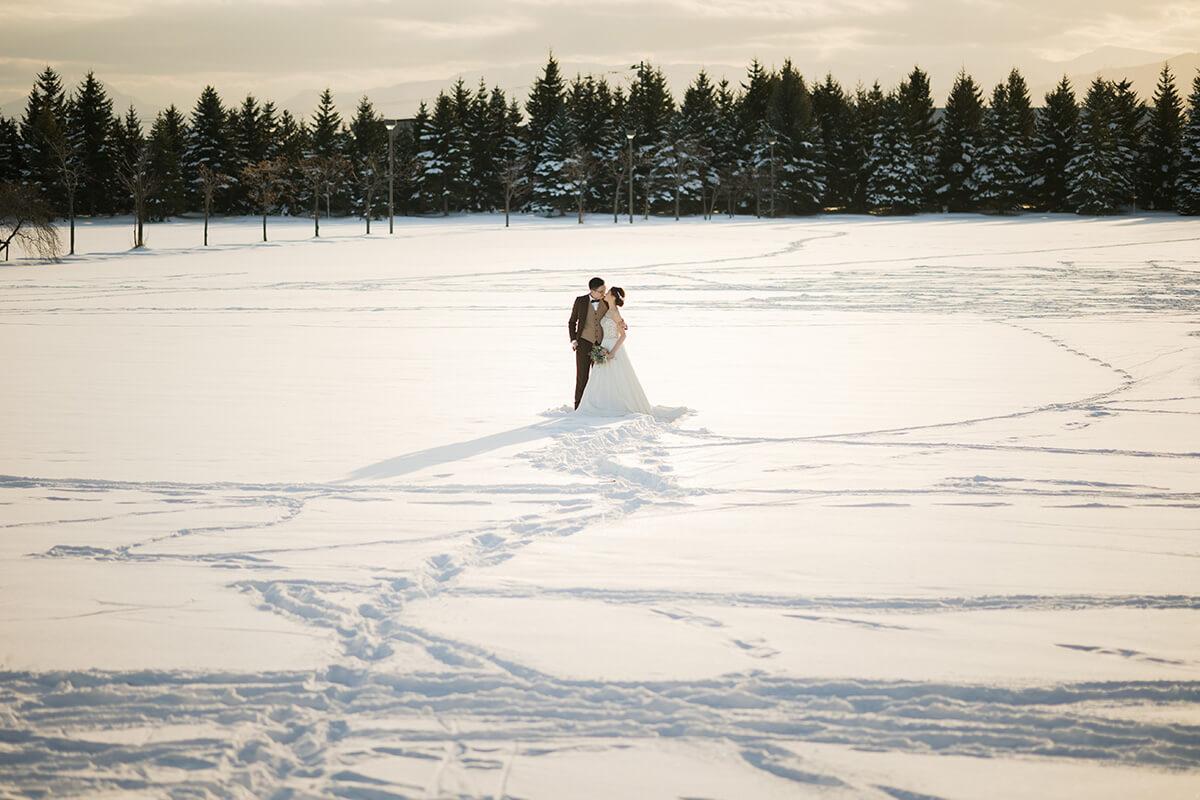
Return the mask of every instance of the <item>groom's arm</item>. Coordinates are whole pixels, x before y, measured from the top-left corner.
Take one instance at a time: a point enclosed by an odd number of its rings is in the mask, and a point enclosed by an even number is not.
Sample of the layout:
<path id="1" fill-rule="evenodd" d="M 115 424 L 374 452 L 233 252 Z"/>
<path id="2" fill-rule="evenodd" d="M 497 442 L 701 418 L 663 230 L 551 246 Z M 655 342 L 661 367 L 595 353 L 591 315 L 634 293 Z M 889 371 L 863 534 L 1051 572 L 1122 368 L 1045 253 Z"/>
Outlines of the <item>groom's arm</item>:
<path id="1" fill-rule="evenodd" d="M 568 330 L 570 339 L 573 345 L 578 337 L 578 332 L 582 322 L 581 302 L 577 299 L 573 305 L 572 312 L 568 324 Z"/>

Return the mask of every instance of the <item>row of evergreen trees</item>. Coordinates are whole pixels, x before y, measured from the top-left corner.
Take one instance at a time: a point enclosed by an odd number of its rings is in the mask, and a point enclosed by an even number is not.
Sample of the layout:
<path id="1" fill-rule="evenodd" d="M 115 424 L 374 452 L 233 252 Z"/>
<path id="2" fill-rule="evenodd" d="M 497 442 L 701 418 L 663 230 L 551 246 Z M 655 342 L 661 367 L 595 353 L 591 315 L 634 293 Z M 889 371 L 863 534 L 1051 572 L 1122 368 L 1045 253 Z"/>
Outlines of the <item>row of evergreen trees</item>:
<path id="1" fill-rule="evenodd" d="M 499 88 L 469 88 L 461 80 L 395 129 L 394 156 L 397 214 L 421 214 L 516 208 L 547 214 L 590 211 L 689 214 L 805 214 L 825 209 L 897 214 L 929 210 L 1005 212 L 1025 208 L 1098 214 L 1136 207 L 1200 214 L 1200 72 L 1195 78 L 1186 111 L 1167 65 L 1149 104 L 1139 99 L 1127 81 L 1094 80 L 1080 103 L 1066 78 L 1034 109 L 1025 80 L 1016 69 L 987 98 L 969 74 L 960 72 L 940 113 L 934 106 L 927 75 L 917 67 L 890 93 L 876 85 L 848 92 L 831 76 L 811 85 L 787 62 L 776 72 L 754 61 L 738 87 L 700 73 L 676 103 L 660 68 L 638 64 L 627 88 L 590 75 L 566 80 L 552 56 L 522 105 Z M 327 89 L 309 121 L 250 96 L 228 107 L 212 87 L 205 88 L 188 115 L 171 105 L 146 127 L 132 107 L 121 116 L 92 72 L 69 95 L 56 72 L 49 67 L 37 77 L 21 120 L 0 118 L 0 181 L 35 185 L 62 215 L 134 212 L 158 219 L 196 211 L 236 214 L 277 212 L 376 217 L 387 213 L 388 133 L 385 121 L 365 96 L 348 122 L 341 117 Z"/>

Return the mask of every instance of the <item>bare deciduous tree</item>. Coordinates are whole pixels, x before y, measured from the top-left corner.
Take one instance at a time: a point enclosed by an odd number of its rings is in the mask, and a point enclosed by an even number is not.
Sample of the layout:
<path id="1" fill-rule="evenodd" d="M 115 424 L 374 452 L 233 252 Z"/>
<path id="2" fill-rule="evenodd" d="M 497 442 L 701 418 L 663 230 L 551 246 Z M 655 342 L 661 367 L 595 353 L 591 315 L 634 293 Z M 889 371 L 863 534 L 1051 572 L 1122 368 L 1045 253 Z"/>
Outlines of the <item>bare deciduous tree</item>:
<path id="1" fill-rule="evenodd" d="M 314 204 L 314 236 L 319 238 L 319 200 L 323 194 L 326 199 L 327 218 L 330 215 L 330 197 L 334 187 L 347 172 L 348 164 L 345 159 L 337 155 L 322 156 L 313 154 L 304 158 L 301 164 L 301 170 L 307 185 L 312 189 Z"/>
<path id="2" fill-rule="evenodd" d="M 499 177 L 504 190 L 505 228 L 509 227 L 510 209 L 517 199 L 525 194 L 529 188 L 529 184 L 527 176 L 527 159 L 519 155 L 510 155 L 501 162 L 499 170 Z"/>
<path id="3" fill-rule="evenodd" d="M 212 207 L 213 197 L 217 189 L 226 186 L 227 176 L 214 170 L 207 164 L 200 164 L 197 174 L 197 179 L 200 185 L 204 208 L 204 246 L 208 246 L 208 230 Z"/>
<path id="4" fill-rule="evenodd" d="M 287 163 L 282 159 L 272 159 L 248 165 L 242 170 L 242 178 L 252 201 L 262 209 L 263 242 L 267 242 L 267 218 L 270 207 L 282 198 L 288 186 L 286 171 Z"/>
<path id="5" fill-rule="evenodd" d="M 583 146 L 578 146 L 570 157 L 564 162 L 563 173 L 573 188 L 576 198 L 578 218 L 578 223 L 583 224 L 583 199 L 586 192 L 596 171 L 597 165 L 595 158 Z"/>
<path id="6" fill-rule="evenodd" d="M 130 194 L 134 204 L 135 222 L 135 234 L 134 247 L 139 248 L 145 246 L 144 233 L 144 224 L 146 216 L 146 201 L 158 184 L 158 179 L 151 166 L 148 146 L 144 142 L 138 146 L 136 153 L 124 159 L 118 172 L 119 178 Z"/>
<path id="7" fill-rule="evenodd" d="M 75 249 L 75 199 L 78 188 L 84 176 L 84 168 L 80 161 L 77 147 L 65 136 L 58 136 L 50 142 L 59 176 L 67 195 L 68 205 L 69 231 L 69 255 L 74 255 Z"/>
<path id="8" fill-rule="evenodd" d="M 363 192 L 364 210 L 364 215 L 366 222 L 366 234 L 370 235 L 370 227 L 373 209 L 373 199 L 375 194 L 386 181 L 387 171 L 381 168 L 379 155 L 369 154 L 361 160 L 356 171 L 356 177 Z"/>
<path id="9" fill-rule="evenodd" d="M 60 258 L 62 246 L 53 223 L 53 212 L 49 205 L 38 193 L 34 187 L 3 182 L 0 186 L 0 248 L 8 261 L 11 244 L 17 243 L 26 254 L 39 258 L 54 261 Z"/>

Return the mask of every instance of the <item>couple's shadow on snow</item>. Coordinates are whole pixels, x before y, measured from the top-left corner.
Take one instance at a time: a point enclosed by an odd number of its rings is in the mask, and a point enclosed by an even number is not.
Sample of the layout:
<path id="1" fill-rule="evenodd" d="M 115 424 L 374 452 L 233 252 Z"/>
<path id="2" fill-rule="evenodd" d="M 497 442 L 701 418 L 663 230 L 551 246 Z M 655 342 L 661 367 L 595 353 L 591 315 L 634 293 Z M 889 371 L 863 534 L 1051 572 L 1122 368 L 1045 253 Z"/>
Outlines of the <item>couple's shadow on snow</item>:
<path id="1" fill-rule="evenodd" d="M 425 469 L 472 458 L 493 451 L 569 432 L 579 432 L 629 417 L 596 417 L 574 414 L 568 405 L 558 409 L 542 412 L 542 416 L 550 418 L 545 421 L 503 432 L 465 441 L 430 448 L 394 457 L 359 468 L 339 482 L 367 481 L 385 480 Z M 670 422 L 692 412 L 690 408 L 656 409 L 654 418 Z"/>

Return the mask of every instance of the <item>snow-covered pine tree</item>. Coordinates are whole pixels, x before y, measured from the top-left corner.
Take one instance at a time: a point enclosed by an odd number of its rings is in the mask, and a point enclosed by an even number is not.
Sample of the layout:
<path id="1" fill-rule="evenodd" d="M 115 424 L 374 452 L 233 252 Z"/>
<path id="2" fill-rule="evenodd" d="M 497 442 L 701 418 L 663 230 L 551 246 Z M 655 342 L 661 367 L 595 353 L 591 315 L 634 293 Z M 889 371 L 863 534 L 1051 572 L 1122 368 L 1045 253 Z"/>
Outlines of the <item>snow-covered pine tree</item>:
<path id="1" fill-rule="evenodd" d="M 187 183 L 184 176 L 183 167 L 184 150 L 187 132 L 183 114 L 172 104 L 157 115 L 151 129 L 149 142 L 150 166 L 158 181 L 158 190 L 147 200 L 147 214 L 149 219 L 161 220 L 184 213 L 187 209 Z"/>
<path id="2" fill-rule="evenodd" d="M 609 127 L 613 124 L 613 101 L 611 89 L 603 77 L 577 76 L 567 89 L 566 106 L 572 139 L 588 158 L 580 160 L 577 153 L 573 155 L 573 172 L 578 173 L 581 164 L 590 165 L 591 175 L 585 190 L 584 207 L 602 207 L 609 198 L 606 175 L 604 144 Z"/>
<path id="3" fill-rule="evenodd" d="M 897 93 L 906 127 L 920 170 L 920 189 L 924 206 L 933 208 L 937 205 L 936 191 L 937 185 L 934 179 L 935 155 L 937 132 L 934 103 L 931 94 L 928 74 L 915 65 L 913 70 L 899 85 Z"/>
<path id="4" fill-rule="evenodd" d="M 1018 208 L 1035 204 L 1032 184 L 1035 172 L 1034 147 L 1034 139 L 1036 132 L 1036 114 L 1032 106 L 1028 85 L 1020 71 L 1013 67 L 1006 81 L 1006 102 L 1013 121 L 1013 128 L 1011 136 L 1011 147 L 1015 157 L 1017 166 L 1023 176 L 1016 190 L 1015 204 Z"/>
<path id="5" fill-rule="evenodd" d="M 848 208 L 853 201 L 855 178 L 857 167 L 854 138 L 854 112 L 849 98 L 831 74 L 827 74 L 825 80 L 813 88 L 812 99 L 814 119 L 819 132 L 823 163 L 822 179 L 825 187 L 822 203 L 823 207 Z"/>
<path id="6" fill-rule="evenodd" d="M 50 66 L 37 76 L 27 101 L 24 118 L 21 123 L 21 135 L 23 146 L 23 179 L 27 182 L 38 186 L 44 198 L 48 200 L 56 211 L 65 211 L 65 196 L 59 180 L 55 148 L 57 143 L 65 138 L 68 113 L 68 103 L 60 77 Z"/>
<path id="7" fill-rule="evenodd" d="M 630 85 L 626 119 L 634 135 L 634 178 L 636 202 L 641 205 L 643 217 L 648 217 L 649 211 L 656 203 L 668 201 L 673 197 L 673 190 L 668 184 L 666 177 L 668 171 L 666 142 L 667 128 L 674 114 L 675 106 L 664 73 L 647 62 L 641 62 Z"/>
<path id="8" fill-rule="evenodd" d="M 680 123 L 685 134 L 695 145 L 696 166 L 698 182 L 697 197 L 702 214 L 707 217 L 713 205 L 713 193 L 718 189 L 720 181 L 715 155 L 721 147 L 719 126 L 720 122 L 716 91 L 705 70 L 701 69 L 696 78 L 686 90 L 680 110 Z"/>
<path id="9" fill-rule="evenodd" d="M 1142 135 L 1143 124 L 1146 114 L 1146 105 L 1138 97 L 1129 79 L 1113 82 L 1113 102 L 1116 139 L 1120 156 L 1120 166 L 1124 185 L 1128 187 L 1122 205 L 1132 205 L 1137 201 L 1136 192 L 1138 175 L 1142 168 L 1141 163 L 1143 150 Z"/>
<path id="10" fill-rule="evenodd" d="M 421 161 L 422 181 L 430 204 L 444 216 L 463 207 L 464 186 L 468 167 L 468 155 L 464 134 L 459 123 L 453 99 L 442 91 L 436 99 L 433 112 L 422 134 L 419 157 Z"/>
<path id="11" fill-rule="evenodd" d="M 855 179 L 853 200 L 850 210 L 864 212 L 874 207 L 868 200 L 868 182 L 871 177 L 871 160 L 876 144 L 876 138 L 884 126 L 886 98 L 877 80 L 868 91 L 860 83 L 856 88 L 853 108 L 854 114 L 853 144 L 855 152 Z"/>
<path id="12" fill-rule="evenodd" d="M 541 132 L 541 142 L 533 172 L 533 179 L 536 195 L 534 202 L 534 211 L 550 216 L 564 214 L 571 205 L 582 178 L 568 174 L 568 162 L 578 155 L 570 121 L 565 103 L 558 113 Z M 572 166 L 572 173 L 582 168 Z"/>
<path id="13" fill-rule="evenodd" d="M 68 137 L 81 162 L 81 178 L 76 197 L 77 208 L 82 214 L 94 215 L 112 210 L 112 197 L 119 191 L 112 142 L 113 108 L 104 87 L 90 70 L 77 88 L 70 106 L 70 117 L 68 123 Z"/>
<path id="14" fill-rule="evenodd" d="M 1009 102 L 1007 84 L 1001 83 L 994 87 L 990 104 L 985 112 L 982 139 L 966 187 L 971 191 L 971 199 L 982 209 L 1004 212 L 1015 210 L 1019 205 L 1021 191 L 1027 181 L 1021 166 L 1022 155 L 1017 144 L 1020 137 L 1016 114 Z"/>
<path id="15" fill-rule="evenodd" d="M 976 154 L 982 138 L 984 110 L 981 91 L 970 75 L 960 69 L 946 102 L 937 149 L 937 186 L 935 192 L 941 206 L 950 211 L 967 211 L 973 208 L 972 192 L 969 182 L 973 172 Z"/>
<path id="16" fill-rule="evenodd" d="M 0 182 L 17 182 L 21 179 L 23 159 L 20 132 L 17 122 L 10 118 L 0 116 Z"/>
<path id="17" fill-rule="evenodd" d="M 735 214 L 738 196 L 739 157 L 737 139 L 738 122 L 737 99 L 727 79 L 723 78 L 717 83 L 716 96 L 718 115 L 717 140 L 718 144 L 713 154 L 713 167 L 718 173 L 720 184 L 719 194 L 723 194 L 728 214 L 731 218 Z M 718 197 L 714 195 L 710 209 L 710 219 Z"/>
<path id="18" fill-rule="evenodd" d="M 485 82 L 481 77 L 478 87 L 468 98 L 462 121 L 468 155 L 467 180 L 465 201 L 468 208 L 481 211 L 493 208 L 495 172 L 495 132 L 488 89 Z"/>
<path id="19" fill-rule="evenodd" d="M 230 168 L 230 132 L 228 128 L 228 115 L 216 90 L 211 86 L 206 86 L 193 108 L 184 155 L 184 173 L 190 187 L 189 207 L 196 210 L 203 208 L 203 190 L 200 167 L 205 166 L 217 176 L 228 176 Z M 223 192 L 219 191 L 214 196 L 214 207 L 221 208 L 224 201 Z"/>
<path id="20" fill-rule="evenodd" d="M 611 121 L 605 128 L 595 155 L 600 178 L 596 182 L 597 190 L 602 193 L 605 208 L 611 200 L 614 224 L 618 221 L 618 213 L 628 202 L 628 183 L 631 163 L 629 141 L 627 134 L 633 128 L 628 119 L 628 103 L 622 88 L 618 86 L 613 90 L 610 116 Z"/>
<path id="21" fill-rule="evenodd" d="M 280 161 L 283 165 L 285 187 L 280 204 L 281 214 L 304 213 L 304 181 L 301 169 L 301 164 L 305 153 L 310 149 L 308 129 L 303 121 L 298 121 L 288 110 L 284 110 L 279 116 L 276 126 L 276 133 L 272 141 L 272 146 L 268 151 L 268 158 Z"/>
<path id="22" fill-rule="evenodd" d="M 551 52 L 541 76 L 536 79 L 526 103 L 528 122 L 526 126 L 530 175 L 530 208 L 536 212 L 549 214 L 563 209 L 557 204 L 562 195 L 560 183 L 544 188 L 539 182 L 538 175 L 554 174 L 560 167 L 563 155 L 561 140 L 547 144 L 546 138 L 553 123 L 558 125 L 558 135 L 562 134 L 562 122 L 560 118 L 565 107 L 565 85 L 556 60 Z M 552 160 L 556 166 L 541 163 L 545 160 Z"/>
<path id="23" fill-rule="evenodd" d="M 1175 198 L 1176 208 L 1179 213 L 1187 215 L 1200 215 L 1200 70 L 1193 79 L 1192 90 L 1188 100 L 1188 108 L 1186 125 L 1182 132 L 1179 151 L 1180 155 L 1180 167 L 1175 186 Z"/>
<path id="24" fill-rule="evenodd" d="M 1179 169 L 1179 150 L 1184 120 L 1182 103 L 1175 86 L 1175 80 L 1168 64 L 1163 64 L 1153 101 L 1143 129 L 1143 152 L 1139 161 L 1138 192 L 1139 204 L 1144 208 L 1161 210 L 1174 208 L 1175 184 Z"/>
<path id="25" fill-rule="evenodd" d="M 261 126 L 261 109 L 257 100 L 252 94 L 247 94 L 239 108 L 231 108 L 229 112 L 230 168 L 231 182 L 228 201 L 230 211 L 241 214 L 250 213 L 255 210 L 250 200 L 247 188 L 243 184 L 241 178 L 244 169 L 249 165 L 258 163 L 264 159 L 268 144 Z"/>
<path id="26" fill-rule="evenodd" d="M 313 115 L 310 137 L 310 155 L 325 159 L 331 165 L 335 160 L 345 163 L 347 133 L 341 117 L 335 106 L 330 89 L 326 88 L 320 95 L 318 105 Z M 346 197 L 352 194 L 352 179 L 347 170 L 334 170 L 330 174 L 330 179 L 325 186 L 326 192 L 324 197 L 326 216 L 331 216 L 335 209 L 341 212 L 347 209 Z M 334 175 L 334 171 L 343 173 Z"/>
<path id="27" fill-rule="evenodd" d="M 747 79 L 742 85 L 742 91 L 737 101 L 736 135 L 737 169 L 735 183 L 739 195 L 738 202 L 744 199 L 748 200 L 750 210 L 757 216 L 762 216 L 764 195 L 769 192 L 769 141 L 776 138 L 776 132 L 770 129 L 768 120 L 770 99 L 778 76 L 766 70 L 758 60 L 753 59 L 747 70 Z"/>
<path id="28" fill-rule="evenodd" d="M 920 173 L 922 166 L 911 140 L 903 106 L 897 94 L 892 93 L 885 98 L 872 144 L 865 166 L 866 177 L 865 202 L 872 211 L 892 214 L 911 213 L 919 210 L 922 201 Z"/>
<path id="29" fill-rule="evenodd" d="M 820 209 L 824 192 L 823 167 L 818 135 L 813 121 L 811 96 L 803 78 L 794 68 L 790 60 L 785 60 L 774 84 L 768 107 L 768 124 L 775 137 L 775 145 L 767 150 L 767 169 L 769 181 L 771 168 L 774 167 L 775 215 L 786 213 L 809 214 Z"/>
<path id="30" fill-rule="evenodd" d="M 665 151 L 663 155 L 666 181 L 672 194 L 672 205 L 674 218 L 678 220 L 686 200 L 699 196 L 702 188 L 702 170 L 704 163 L 699 142 L 692 134 L 681 111 L 677 111 L 668 124 L 665 140 Z"/>
<path id="31" fill-rule="evenodd" d="M 1069 191 L 1067 204 L 1081 214 L 1100 214 L 1114 212 L 1127 203 L 1132 191 L 1126 171 L 1125 159 L 1118 136 L 1118 123 L 1114 84 L 1097 77 L 1090 86 L 1081 111 L 1075 153 L 1066 168 Z"/>
<path id="32" fill-rule="evenodd" d="M 369 234 L 369 219 L 387 215 L 386 197 L 388 161 L 388 133 L 381 115 L 377 113 L 369 99 L 364 95 L 360 100 L 349 127 L 348 155 L 355 178 L 354 184 L 355 190 L 351 195 L 350 204 L 353 213 L 367 220 L 367 230 Z"/>
<path id="33" fill-rule="evenodd" d="M 1035 203 L 1041 208 L 1052 211 L 1068 211 L 1068 196 L 1070 192 L 1067 180 L 1067 165 L 1074 154 L 1078 130 L 1079 109 L 1069 80 L 1065 75 L 1054 90 L 1046 94 L 1044 107 L 1037 113 L 1033 155 L 1034 164 L 1031 185 Z"/>

